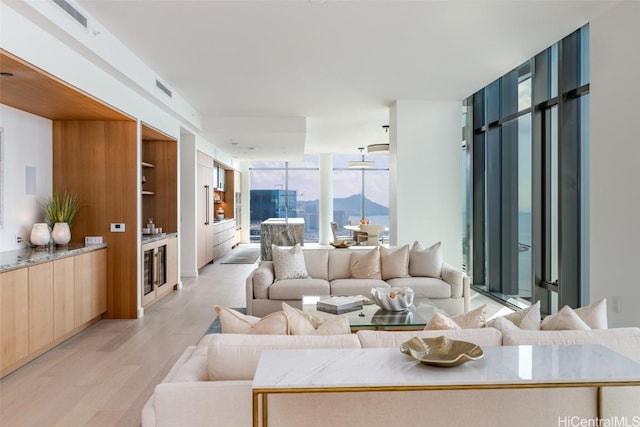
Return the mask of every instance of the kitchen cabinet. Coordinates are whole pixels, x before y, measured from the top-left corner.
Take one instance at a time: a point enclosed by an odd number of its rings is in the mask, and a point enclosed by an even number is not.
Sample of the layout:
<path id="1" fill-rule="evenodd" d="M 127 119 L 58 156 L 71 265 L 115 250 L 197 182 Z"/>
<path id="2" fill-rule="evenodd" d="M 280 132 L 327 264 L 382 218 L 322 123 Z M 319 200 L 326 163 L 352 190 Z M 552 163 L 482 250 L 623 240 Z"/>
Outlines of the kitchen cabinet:
<path id="1" fill-rule="evenodd" d="M 214 259 L 218 259 L 222 257 L 230 251 L 234 245 L 235 235 L 235 220 L 225 220 L 214 224 L 214 241 L 213 243 Z"/>
<path id="2" fill-rule="evenodd" d="M 197 268 L 199 269 L 213 260 L 213 223 L 215 213 L 213 200 L 214 194 L 214 185 L 213 181 L 214 173 L 214 162 L 212 158 L 203 153 L 197 152 L 197 207 L 196 211 L 197 229 Z"/>
<path id="3" fill-rule="evenodd" d="M 107 248 L 99 248 L 78 254 L 69 250 L 70 256 L 61 256 L 57 252 L 55 260 L 44 261 L 0 273 L 0 378 L 32 360 L 41 354 L 99 320 L 106 310 L 107 256 Z"/>
<path id="4" fill-rule="evenodd" d="M 143 244 L 142 249 L 143 258 L 142 263 L 143 268 L 141 284 L 142 298 L 142 306 L 147 307 L 161 298 L 171 291 L 177 284 L 177 237 L 170 237 Z"/>

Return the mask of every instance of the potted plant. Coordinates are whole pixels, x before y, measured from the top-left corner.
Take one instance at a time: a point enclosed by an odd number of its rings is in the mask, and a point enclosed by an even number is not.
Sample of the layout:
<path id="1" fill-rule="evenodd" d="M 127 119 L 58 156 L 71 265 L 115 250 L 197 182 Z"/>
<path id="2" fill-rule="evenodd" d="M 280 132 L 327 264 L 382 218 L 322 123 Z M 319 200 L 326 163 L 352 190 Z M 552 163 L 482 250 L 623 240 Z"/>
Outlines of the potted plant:
<path id="1" fill-rule="evenodd" d="M 51 235 L 54 242 L 58 245 L 66 245 L 71 239 L 70 227 L 75 220 L 79 209 L 79 200 L 77 194 L 71 194 L 65 191 L 61 194 L 55 191 L 52 195 L 43 205 L 45 212 L 46 219 L 49 225 L 53 227 Z"/>

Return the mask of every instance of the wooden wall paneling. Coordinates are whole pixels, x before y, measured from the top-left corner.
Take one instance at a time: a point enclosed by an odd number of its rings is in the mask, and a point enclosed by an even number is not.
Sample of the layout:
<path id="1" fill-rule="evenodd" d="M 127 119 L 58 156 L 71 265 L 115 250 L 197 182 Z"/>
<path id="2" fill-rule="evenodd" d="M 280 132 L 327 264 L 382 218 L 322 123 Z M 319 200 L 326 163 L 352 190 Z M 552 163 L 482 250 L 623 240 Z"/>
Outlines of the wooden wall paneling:
<path id="1" fill-rule="evenodd" d="M 139 164 L 137 158 L 137 123 L 132 121 L 53 121 L 53 182 L 56 189 L 65 189 L 78 193 L 82 206 L 76 222 L 72 228 L 72 241 L 82 241 L 86 235 L 101 236 L 108 245 L 107 258 L 107 318 L 137 318 L 137 288 L 138 284 L 137 269 L 137 247 L 139 240 L 137 224 L 137 206 L 139 198 L 137 182 Z M 110 223 L 125 223 L 125 233 L 110 233 Z"/>
<path id="2" fill-rule="evenodd" d="M 28 321 L 28 269 L 24 268 L 7 272 L 0 274 L 0 371 L 28 355 Z"/>
<path id="3" fill-rule="evenodd" d="M 74 329 L 75 325 L 75 280 L 74 257 L 68 257 L 53 261 L 53 322 L 54 334 L 53 338 L 56 339 L 68 333 Z"/>
<path id="4" fill-rule="evenodd" d="M 53 323 L 54 325 L 53 304 L 54 297 L 53 286 L 53 262 L 46 262 L 46 263 L 35 265 L 28 268 L 29 279 L 28 288 L 28 298 L 29 302 L 28 306 L 29 328 L 28 337 L 30 353 L 34 352 L 50 343 L 53 339 L 54 335 Z"/>

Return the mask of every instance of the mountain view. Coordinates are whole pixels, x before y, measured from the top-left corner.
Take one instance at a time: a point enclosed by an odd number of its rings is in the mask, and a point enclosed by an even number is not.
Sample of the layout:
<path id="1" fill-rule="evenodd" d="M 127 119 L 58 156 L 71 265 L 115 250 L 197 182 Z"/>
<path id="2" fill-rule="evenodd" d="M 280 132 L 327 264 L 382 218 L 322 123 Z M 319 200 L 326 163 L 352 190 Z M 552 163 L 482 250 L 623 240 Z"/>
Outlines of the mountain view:
<path id="1" fill-rule="evenodd" d="M 348 216 L 360 216 L 361 210 L 361 194 L 357 194 L 344 198 L 334 198 L 334 202 L 333 211 L 342 211 Z M 372 201 L 365 197 L 365 211 L 368 216 L 389 216 L 389 208 Z M 318 212 L 319 206 L 319 200 L 314 200 L 312 201 L 298 201 L 297 204 L 301 209 L 302 207 L 306 213 L 314 213 Z"/>

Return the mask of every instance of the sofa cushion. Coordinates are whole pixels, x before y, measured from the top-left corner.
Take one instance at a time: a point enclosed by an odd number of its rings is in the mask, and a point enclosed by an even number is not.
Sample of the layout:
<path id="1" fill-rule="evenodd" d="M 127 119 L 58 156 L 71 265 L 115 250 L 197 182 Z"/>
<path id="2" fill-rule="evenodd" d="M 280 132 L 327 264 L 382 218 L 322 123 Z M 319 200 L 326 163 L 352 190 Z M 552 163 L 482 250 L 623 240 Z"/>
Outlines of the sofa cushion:
<path id="1" fill-rule="evenodd" d="M 276 280 L 296 279 L 307 278 L 309 277 L 306 267 L 305 260 L 300 244 L 297 244 L 290 248 L 282 248 L 276 245 L 271 244 L 273 262 Z"/>
<path id="2" fill-rule="evenodd" d="M 443 261 L 442 266 L 441 275 L 443 280 L 451 287 L 451 298 L 462 298 L 464 291 L 464 281 L 466 277 L 466 274 L 460 270 L 456 269 L 451 265 Z"/>
<path id="3" fill-rule="evenodd" d="M 441 246 L 441 242 L 438 242 L 426 249 L 422 247 L 418 241 L 415 241 L 410 251 L 408 271 L 411 276 L 430 277 L 440 278 L 442 268 L 443 258 Z"/>
<path id="4" fill-rule="evenodd" d="M 508 322 L 520 329 L 535 330 L 539 330 L 541 321 L 540 308 L 540 301 L 539 301 L 524 309 L 515 311 L 506 315 L 491 319 L 487 322 L 487 326 L 494 326 L 499 318 L 502 326 L 501 327 L 509 328 Z"/>
<path id="5" fill-rule="evenodd" d="M 337 279 L 347 279 L 351 277 L 350 266 L 351 257 L 352 249 L 346 250 L 337 250 L 329 251 L 329 281 Z"/>
<path id="6" fill-rule="evenodd" d="M 325 250 L 304 250 L 303 252 L 307 271 L 310 277 L 320 279 L 329 280 L 328 268 L 329 262 L 329 251 Z"/>
<path id="7" fill-rule="evenodd" d="M 636 361 L 640 363 L 640 328 L 634 327 L 623 328 L 584 330 L 541 331 L 519 330 L 503 331 L 503 345 L 565 345 L 588 344 L 600 344 Z"/>
<path id="8" fill-rule="evenodd" d="M 222 333 L 245 334 L 257 334 L 284 335 L 288 334 L 289 330 L 288 317 L 282 312 L 274 312 L 262 318 L 243 314 L 231 309 L 220 306 L 213 306 L 220 319 Z"/>
<path id="9" fill-rule="evenodd" d="M 379 247 L 376 247 L 369 251 L 362 253 L 355 251 L 351 253 L 350 268 L 351 277 L 357 279 L 381 279 L 381 275 L 380 254 Z"/>
<path id="10" fill-rule="evenodd" d="M 547 316 L 542 322 L 540 329 L 545 330 L 592 330 L 576 313 L 572 308 L 566 305 L 555 314 Z"/>
<path id="11" fill-rule="evenodd" d="M 442 280 L 443 279 L 428 277 L 408 277 L 406 278 L 398 278 L 390 279 L 386 281 L 391 287 L 410 287 L 414 292 L 416 297 L 437 298 L 451 298 L 451 286 Z"/>
<path id="12" fill-rule="evenodd" d="M 282 309 L 289 319 L 289 331 L 291 335 L 325 335 L 350 334 L 351 332 L 349 321 L 347 316 L 342 315 L 326 318 L 321 318 L 295 308 L 283 302 Z"/>
<path id="13" fill-rule="evenodd" d="M 321 348 L 346 349 L 360 348 L 360 342 L 356 334 L 326 335 L 280 335 L 276 336 L 258 335 L 253 336 L 232 334 L 214 334 L 210 341 L 208 349 L 208 372 L 210 381 L 233 380 L 252 380 L 262 351 L 267 350 L 298 349 Z"/>
<path id="14" fill-rule="evenodd" d="M 424 330 L 472 329 L 476 329 L 485 327 L 485 320 L 486 304 L 483 305 L 466 313 L 455 315 L 449 318 L 437 312 L 428 323 Z"/>
<path id="15" fill-rule="evenodd" d="M 608 324 L 606 302 L 605 298 L 586 306 L 574 309 L 575 313 L 592 329 L 608 329 Z"/>
<path id="16" fill-rule="evenodd" d="M 357 332 L 357 335 L 363 348 L 398 348 L 402 343 L 407 341 L 414 337 L 425 338 L 434 338 L 440 336 L 444 336 L 451 339 L 466 341 L 483 346 L 498 346 L 502 345 L 502 334 L 496 328 L 481 328 L 479 329 L 440 330 L 426 331 L 380 331 L 362 330 Z"/>
<path id="17" fill-rule="evenodd" d="M 272 261 L 266 261 L 261 263 L 254 273 L 252 281 L 253 283 L 253 288 L 254 298 L 261 299 L 267 299 L 269 286 L 274 282 L 275 278 Z"/>
<path id="18" fill-rule="evenodd" d="M 388 283 L 382 280 L 376 279 L 337 279 L 330 282 L 331 295 L 340 296 L 359 295 L 363 295 L 367 296 L 371 294 L 371 289 L 378 287 L 383 287 L 387 288 L 390 287 Z"/>
<path id="19" fill-rule="evenodd" d="M 380 247 L 381 278 L 384 280 L 400 277 L 408 277 L 409 248 L 408 244 L 394 250 L 388 249 L 384 247 Z"/>
<path id="20" fill-rule="evenodd" d="M 310 278 L 308 279 L 298 279 L 280 280 L 273 283 L 269 288 L 269 298 L 273 300 L 301 300 L 303 296 L 329 296 L 330 288 L 329 282 L 323 279 L 318 279 Z"/>

